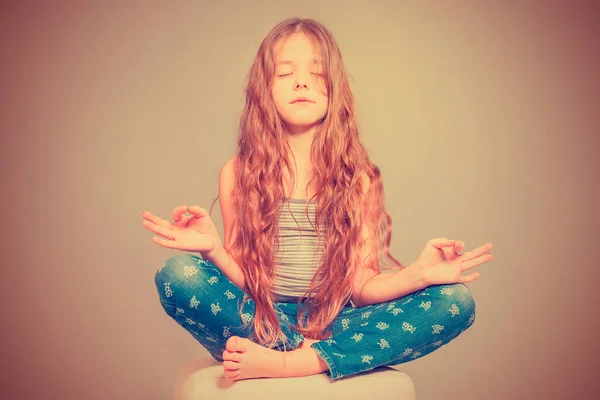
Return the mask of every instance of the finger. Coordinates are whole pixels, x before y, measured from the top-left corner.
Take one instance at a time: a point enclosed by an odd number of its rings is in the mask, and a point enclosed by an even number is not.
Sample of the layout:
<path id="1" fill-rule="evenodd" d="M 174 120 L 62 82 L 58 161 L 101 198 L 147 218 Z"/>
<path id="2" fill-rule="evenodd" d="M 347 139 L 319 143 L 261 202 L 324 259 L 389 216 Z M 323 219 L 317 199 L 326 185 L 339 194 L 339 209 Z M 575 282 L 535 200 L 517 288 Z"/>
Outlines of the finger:
<path id="1" fill-rule="evenodd" d="M 485 244 L 473 250 L 473 251 L 479 255 L 486 253 L 492 250 L 493 248 L 493 244 L 488 242 L 488 243 Z"/>
<path id="2" fill-rule="evenodd" d="M 144 210 L 142 213 L 142 217 L 146 219 L 150 219 L 156 216 L 153 215 L 153 214 L 148 211 Z"/>
<path id="3" fill-rule="evenodd" d="M 200 218 L 208 216 L 209 214 L 207 210 L 199 206 L 192 206 L 188 208 L 188 212 L 193 215 Z"/>
<path id="4" fill-rule="evenodd" d="M 472 273 L 474 274 L 466 275 L 461 275 L 461 279 L 460 277 L 461 283 L 468 283 L 474 281 L 480 277 L 480 274 L 478 273 Z"/>
<path id="5" fill-rule="evenodd" d="M 172 215 L 174 223 L 175 222 L 179 222 L 177 221 L 181 220 L 183 214 L 188 211 L 188 206 L 186 205 L 181 205 L 173 209 Z"/>
<path id="6" fill-rule="evenodd" d="M 493 260 L 493 255 L 491 254 L 487 254 L 477 257 L 477 258 L 465 261 L 465 259 L 463 259 L 461 267 L 462 271 L 466 270 L 471 269 L 482 264 Z"/>
<path id="7" fill-rule="evenodd" d="M 144 212 L 142 215 L 146 220 L 152 222 L 150 223 L 168 228 L 172 227 L 171 226 L 171 223 L 160 218 L 148 212 Z"/>
<path id="8" fill-rule="evenodd" d="M 148 221 L 143 221 L 143 226 L 150 230 L 151 231 L 156 233 L 168 239 L 173 240 L 175 239 L 173 230 L 169 228 L 160 226 L 152 223 Z"/>
<path id="9" fill-rule="evenodd" d="M 163 239 L 158 237 L 153 237 L 152 240 L 155 243 L 161 246 L 171 249 L 179 249 L 179 246 L 174 241 L 170 240 Z"/>
<path id="10" fill-rule="evenodd" d="M 430 244 L 435 247 L 439 249 L 441 249 L 444 247 L 446 247 L 454 245 L 456 241 L 454 240 L 449 239 L 445 238 L 436 238 L 430 240 L 429 243 Z"/>
<path id="11" fill-rule="evenodd" d="M 464 242 L 462 241 L 456 241 L 455 245 L 454 246 L 454 250 L 457 255 L 464 251 L 465 247 L 466 247 Z"/>
<path id="12" fill-rule="evenodd" d="M 470 260 L 478 257 L 492 250 L 494 246 L 490 243 L 486 243 L 486 244 L 479 247 L 468 252 L 464 254 L 465 260 Z"/>
<path id="13" fill-rule="evenodd" d="M 443 252 L 446 260 L 452 260 L 456 258 L 458 256 L 452 247 L 445 247 L 441 249 Z"/>
<path id="14" fill-rule="evenodd" d="M 460 241 L 444 238 L 435 238 L 428 243 L 437 249 L 442 251 L 443 255 L 444 255 L 444 259 L 448 260 L 452 260 L 456 258 L 459 252 L 455 247 L 459 246 Z"/>

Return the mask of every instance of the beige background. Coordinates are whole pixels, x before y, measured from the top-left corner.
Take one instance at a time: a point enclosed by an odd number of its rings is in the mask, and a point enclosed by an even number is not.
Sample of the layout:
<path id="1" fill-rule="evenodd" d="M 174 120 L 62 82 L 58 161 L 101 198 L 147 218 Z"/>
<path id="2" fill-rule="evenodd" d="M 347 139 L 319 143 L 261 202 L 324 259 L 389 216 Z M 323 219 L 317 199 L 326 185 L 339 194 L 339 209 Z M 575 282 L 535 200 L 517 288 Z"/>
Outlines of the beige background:
<path id="1" fill-rule="evenodd" d="M 406 264 L 414 260 L 429 238 L 442 236 L 465 240 L 469 249 L 491 240 L 496 260 L 477 269 L 483 276 L 469 286 L 477 302 L 477 318 L 473 327 L 447 346 L 423 358 L 397 367 L 414 379 L 420 399 L 592 399 L 598 392 L 597 299 L 598 268 L 598 185 L 599 81 L 598 8 L 586 3 L 509 2 L 508 6 L 482 2 L 307 1 L 287 2 L 113 1 L 102 4 L 42 0 L 2 6 L 0 14 L 2 171 L 2 399 L 169 399 L 176 374 L 187 361 L 209 356 L 193 338 L 163 313 L 153 282 L 155 272 L 173 252 L 151 243 L 151 233 L 140 225 L 144 208 L 166 218 L 182 202 L 209 207 L 217 192 L 219 166 L 235 151 L 236 129 L 243 101 L 242 84 L 261 40 L 271 27 L 288 16 L 312 17 L 324 23 L 336 36 L 352 80 L 363 141 L 383 173 L 387 203 L 394 222 L 391 252 Z M 212 215 L 222 229 L 218 204 Z"/>

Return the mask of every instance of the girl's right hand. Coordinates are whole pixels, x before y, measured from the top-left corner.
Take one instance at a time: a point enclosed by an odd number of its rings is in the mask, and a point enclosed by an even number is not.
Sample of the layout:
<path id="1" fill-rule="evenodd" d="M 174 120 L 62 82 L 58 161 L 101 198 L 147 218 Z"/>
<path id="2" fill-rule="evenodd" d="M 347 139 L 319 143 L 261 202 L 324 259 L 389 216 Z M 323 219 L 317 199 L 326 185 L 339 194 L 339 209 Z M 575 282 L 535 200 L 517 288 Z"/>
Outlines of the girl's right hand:
<path id="1" fill-rule="evenodd" d="M 174 222 L 171 223 L 158 217 L 147 211 L 141 212 L 144 219 L 143 226 L 153 232 L 165 238 L 153 237 L 152 241 L 157 244 L 167 248 L 176 249 L 185 251 L 198 252 L 205 259 L 218 250 L 222 248 L 222 243 L 215 226 L 207 210 L 198 206 L 192 206 L 182 205 L 175 208 L 172 213 Z M 188 211 L 192 216 L 184 215 Z"/>

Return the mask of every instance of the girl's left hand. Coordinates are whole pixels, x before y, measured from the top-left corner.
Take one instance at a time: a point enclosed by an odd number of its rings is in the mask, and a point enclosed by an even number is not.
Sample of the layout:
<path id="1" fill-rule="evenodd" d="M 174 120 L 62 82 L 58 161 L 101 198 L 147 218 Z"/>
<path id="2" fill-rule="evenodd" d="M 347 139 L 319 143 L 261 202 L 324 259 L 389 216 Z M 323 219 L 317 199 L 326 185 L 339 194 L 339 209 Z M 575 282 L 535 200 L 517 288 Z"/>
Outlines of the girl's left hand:
<path id="1" fill-rule="evenodd" d="M 492 250 L 493 245 L 488 243 L 464 254 L 460 254 L 465 248 L 465 243 L 461 241 L 444 238 L 436 238 L 430 240 L 416 262 L 421 266 L 424 280 L 428 285 L 437 284 L 466 283 L 476 280 L 480 277 L 480 273 L 476 273 L 466 276 L 460 274 L 464 271 L 473 268 L 483 263 L 491 261 L 493 258 L 492 253 L 486 254 Z"/>

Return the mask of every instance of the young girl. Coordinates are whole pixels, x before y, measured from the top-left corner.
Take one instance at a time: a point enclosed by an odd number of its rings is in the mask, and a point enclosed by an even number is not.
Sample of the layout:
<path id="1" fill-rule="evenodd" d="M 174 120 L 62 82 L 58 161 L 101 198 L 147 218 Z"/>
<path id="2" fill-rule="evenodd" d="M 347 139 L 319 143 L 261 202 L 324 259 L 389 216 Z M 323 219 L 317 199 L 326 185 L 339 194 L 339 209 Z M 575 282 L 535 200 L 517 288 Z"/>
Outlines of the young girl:
<path id="1" fill-rule="evenodd" d="M 331 33 L 315 20 L 294 18 L 281 22 L 271 30 L 261 44 L 246 83 L 246 102 L 241 119 L 237 152 L 220 170 L 219 197 L 224 229 L 223 243 L 207 210 L 198 206 L 181 205 L 173 210 L 173 223 L 143 211 L 144 227 L 163 237 L 152 237 L 154 244 L 198 254 L 183 253 L 169 258 L 155 276 L 160 301 L 166 312 L 198 340 L 223 365 L 225 378 L 235 380 L 263 377 L 296 377 L 325 372 L 334 380 L 381 366 L 398 364 L 425 356 L 458 336 L 475 321 L 475 304 L 465 284 L 479 278 L 478 272 L 465 276 L 460 273 L 491 260 L 491 242 L 466 253 L 464 242 L 442 238 L 430 239 L 418 260 L 405 267 L 389 254 L 392 223 L 384 205 L 384 193 L 379 169 L 371 162 L 360 140 L 354 113 L 354 99 L 347 80 L 340 51 Z M 394 273 L 380 273 L 384 254 Z"/>

